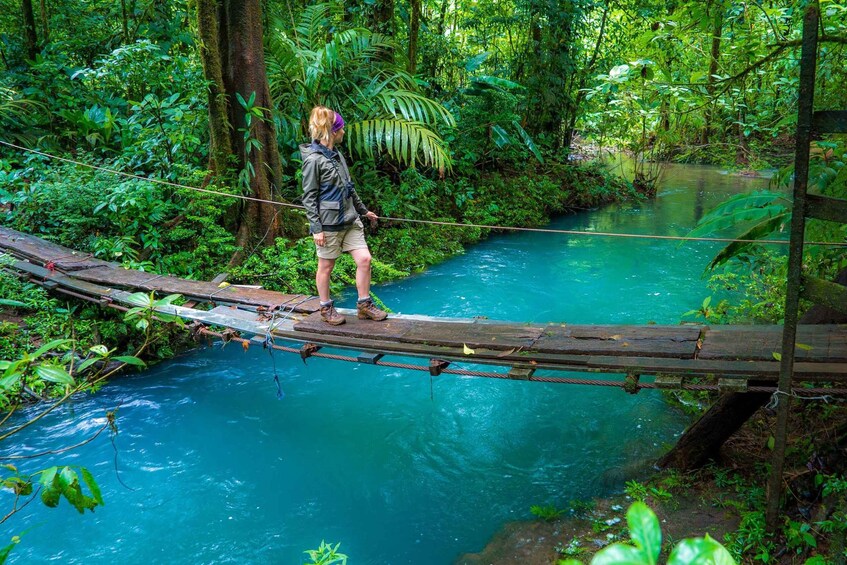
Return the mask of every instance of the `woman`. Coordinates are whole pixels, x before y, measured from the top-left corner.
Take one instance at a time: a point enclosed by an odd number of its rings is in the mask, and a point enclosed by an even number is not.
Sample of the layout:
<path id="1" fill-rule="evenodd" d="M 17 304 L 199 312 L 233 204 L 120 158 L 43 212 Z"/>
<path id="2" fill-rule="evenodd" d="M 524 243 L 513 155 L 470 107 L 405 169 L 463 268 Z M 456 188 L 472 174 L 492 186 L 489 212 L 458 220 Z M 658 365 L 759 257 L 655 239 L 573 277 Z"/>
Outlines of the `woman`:
<path id="1" fill-rule="evenodd" d="M 365 240 L 363 224 L 359 216 L 364 216 L 374 223 L 379 217 L 366 208 L 357 194 L 344 158 L 335 147 L 343 141 L 345 123 L 341 115 L 323 106 L 316 106 L 310 114 L 309 131 L 313 142 L 301 145 L 302 167 L 303 202 L 316 247 L 318 262 L 316 281 L 321 306 L 320 310 L 322 319 L 333 326 L 345 323 L 345 318 L 337 312 L 330 297 L 330 276 L 337 258 L 344 252 L 350 252 L 356 264 L 356 285 L 358 293 L 357 312 L 358 318 L 379 321 L 386 319 L 387 314 L 375 306 L 370 297 L 371 267 L 371 255 Z"/>

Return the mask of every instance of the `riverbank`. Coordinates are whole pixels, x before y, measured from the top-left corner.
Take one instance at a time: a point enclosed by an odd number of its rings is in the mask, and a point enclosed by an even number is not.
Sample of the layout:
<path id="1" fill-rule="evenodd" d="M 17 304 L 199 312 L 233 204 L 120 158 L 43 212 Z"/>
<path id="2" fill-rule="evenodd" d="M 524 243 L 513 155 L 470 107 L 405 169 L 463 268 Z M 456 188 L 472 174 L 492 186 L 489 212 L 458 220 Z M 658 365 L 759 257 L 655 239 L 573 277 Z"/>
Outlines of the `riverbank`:
<path id="1" fill-rule="evenodd" d="M 585 501 L 575 500 L 566 509 L 546 508 L 541 519 L 507 523 L 480 552 L 464 554 L 455 561 L 456 565 L 503 565 L 517 563 L 528 565 L 549 565 L 571 557 L 587 564 L 596 552 L 614 542 L 629 542 L 626 520 L 627 509 L 636 500 L 644 501 L 657 513 L 663 533 L 663 560 L 681 539 L 708 535 L 724 544 L 741 563 L 819 564 L 844 563 L 847 501 L 847 482 L 843 478 L 847 470 L 847 411 L 832 404 L 823 404 L 828 414 L 819 417 L 819 404 L 808 402 L 793 411 L 786 474 L 787 501 L 783 509 L 783 520 L 776 534 L 767 535 L 764 524 L 765 484 L 771 453 L 769 446 L 776 414 L 766 409 L 754 416 L 722 448 L 720 460 L 696 471 L 680 472 L 671 469 L 655 473 L 641 481 L 629 480 L 620 485 L 621 492 L 612 496 Z M 815 446 L 811 459 L 807 455 L 809 445 Z"/>

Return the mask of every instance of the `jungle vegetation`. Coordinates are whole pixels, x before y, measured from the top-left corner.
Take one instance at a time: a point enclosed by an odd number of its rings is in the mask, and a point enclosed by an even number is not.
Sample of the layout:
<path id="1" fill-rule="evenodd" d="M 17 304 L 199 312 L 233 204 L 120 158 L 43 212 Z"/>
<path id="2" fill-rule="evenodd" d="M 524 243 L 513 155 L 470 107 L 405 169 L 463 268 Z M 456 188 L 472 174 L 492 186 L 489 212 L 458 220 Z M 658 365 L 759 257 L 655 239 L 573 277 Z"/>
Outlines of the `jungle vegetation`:
<path id="1" fill-rule="evenodd" d="M 505 226 L 541 226 L 555 213 L 653 194 L 664 162 L 711 163 L 746 172 L 777 168 L 772 192 L 742 197 L 704 220 L 700 232 L 763 237 L 784 227 L 791 210 L 784 192 L 790 180 L 796 113 L 802 1 L 670 0 L 354 0 L 318 3 L 270 0 L 67 0 L 0 0 L 0 221 L 5 225 L 138 269 L 206 280 L 227 271 L 233 281 L 263 284 L 268 288 L 311 294 L 315 261 L 302 214 L 268 202 L 298 203 L 299 143 L 305 141 L 309 109 L 320 102 L 341 112 L 349 124 L 347 148 L 360 195 L 382 216 Z M 86 352 L 83 359 L 167 358 L 172 346 L 120 316 L 104 315 L 94 306 L 60 301 L 0 269 L 0 352 L 4 409 L 34 397 L 64 397 L 71 352 Z M 729 249 L 715 260 L 714 287 L 744 289 L 740 303 L 705 304 L 693 313 L 711 321 L 779 322 L 785 272 L 785 258 L 749 244 Z M 377 283 L 428 267 L 485 236 L 488 229 L 389 223 L 370 236 Z M 843 109 L 847 87 L 847 2 L 823 0 L 815 104 L 820 108 Z M 845 196 L 845 137 L 830 136 L 813 147 L 813 182 L 822 193 Z M 842 251 L 812 248 L 808 268 L 830 279 L 846 266 Z M 597 159 L 608 152 L 629 154 L 636 166 L 625 178 L 616 177 Z M 810 238 L 843 241 L 845 228 L 813 223 Z M 196 192 L 191 186 L 257 198 L 249 201 Z M 340 285 L 353 274 L 353 263 L 341 261 Z M 56 352 L 44 370 L 41 355 Z M 95 493 L 81 502 L 97 503 Z"/>

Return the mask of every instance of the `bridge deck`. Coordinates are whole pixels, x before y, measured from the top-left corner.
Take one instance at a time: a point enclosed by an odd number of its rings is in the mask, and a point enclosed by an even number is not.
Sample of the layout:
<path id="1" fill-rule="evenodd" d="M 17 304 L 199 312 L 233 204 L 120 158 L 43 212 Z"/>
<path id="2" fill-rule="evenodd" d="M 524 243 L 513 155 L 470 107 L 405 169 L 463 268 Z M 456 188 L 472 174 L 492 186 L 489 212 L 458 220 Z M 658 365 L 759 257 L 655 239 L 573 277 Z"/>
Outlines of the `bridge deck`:
<path id="1" fill-rule="evenodd" d="M 774 354 L 781 350 L 781 326 L 621 325 L 524 324 L 492 321 L 485 319 L 444 319 L 421 316 L 393 316 L 383 322 L 361 321 L 347 311 L 347 324 L 332 327 L 319 320 L 318 303 L 313 297 L 231 286 L 222 288 L 211 282 L 192 281 L 130 270 L 0 226 L 0 248 L 19 259 L 11 267 L 50 288 L 89 299 L 127 304 L 130 292 L 139 290 L 181 294 L 193 302 L 212 303 L 212 310 L 170 306 L 161 310 L 204 324 L 227 327 L 248 335 L 273 335 L 283 339 L 379 354 L 389 354 L 525 368 L 636 374 L 713 375 L 722 377 L 776 381 L 780 366 Z M 847 325 L 813 325 L 799 327 L 795 380 L 847 382 Z"/>

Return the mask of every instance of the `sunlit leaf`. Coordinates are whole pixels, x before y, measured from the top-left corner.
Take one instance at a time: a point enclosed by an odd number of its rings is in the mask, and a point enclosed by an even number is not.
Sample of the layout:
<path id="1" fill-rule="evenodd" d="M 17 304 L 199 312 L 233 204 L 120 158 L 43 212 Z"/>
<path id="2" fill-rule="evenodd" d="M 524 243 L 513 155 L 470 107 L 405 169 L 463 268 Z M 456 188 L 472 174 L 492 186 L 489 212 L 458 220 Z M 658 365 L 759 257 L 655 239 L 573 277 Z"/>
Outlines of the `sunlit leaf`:
<path id="1" fill-rule="evenodd" d="M 727 549 L 718 542 L 712 539 L 708 534 L 701 538 L 691 538 L 682 540 L 674 549 L 668 559 L 668 565 L 682 565 L 697 564 L 722 565 L 736 565 L 736 563 Z"/>
<path id="2" fill-rule="evenodd" d="M 64 367 L 58 365 L 45 363 L 35 367 L 35 374 L 43 380 L 65 385 L 74 385 L 74 378 L 68 373 Z"/>

